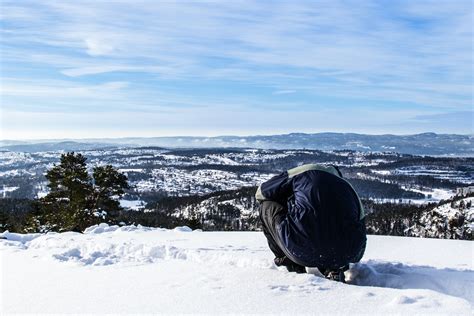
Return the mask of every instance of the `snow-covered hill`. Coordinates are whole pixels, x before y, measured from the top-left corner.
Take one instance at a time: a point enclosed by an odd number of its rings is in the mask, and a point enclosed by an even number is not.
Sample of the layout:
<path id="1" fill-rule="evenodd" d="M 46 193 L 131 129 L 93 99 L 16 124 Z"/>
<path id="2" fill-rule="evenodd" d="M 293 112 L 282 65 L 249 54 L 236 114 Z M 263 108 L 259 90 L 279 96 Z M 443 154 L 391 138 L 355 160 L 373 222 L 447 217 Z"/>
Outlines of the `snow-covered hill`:
<path id="1" fill-rule="evenodd" d="M 290 273 L 274 265 L 263 234 L 258 232 L 201 232 L 182 227 L 171 230 L 130 226 L 119 227 L 104 224 L 87 229 L 84 234 L 74 233 L 24 234 L 1 233 L 7 240 L 0 240 L 1 272 L 0 314 L 21 313 L 203 313 L 207 314 L 238 313 L 273 313 L 296 314 L 308 313 L 347 314 L 427 314 L 472 315 L 474 302 L 473 242 L 466 241 L 369 236 L 367 251 L 361 263 L 352 266 L 347 273 L 348 285 L 325 280 L 313 269 L 308 269 L 308 274 Z"/>
<path id="2" fill-rule="evenodd" d="M 422 237 L 449 238 L 454 239 L 465 239 L 472 240 L 474 235 L 474 197 L 469 197 L 459 200 L 439 205 L 432 210 L 425 213 L 421 216 L 418 223 L 409 228 L 410 234 Z"/>

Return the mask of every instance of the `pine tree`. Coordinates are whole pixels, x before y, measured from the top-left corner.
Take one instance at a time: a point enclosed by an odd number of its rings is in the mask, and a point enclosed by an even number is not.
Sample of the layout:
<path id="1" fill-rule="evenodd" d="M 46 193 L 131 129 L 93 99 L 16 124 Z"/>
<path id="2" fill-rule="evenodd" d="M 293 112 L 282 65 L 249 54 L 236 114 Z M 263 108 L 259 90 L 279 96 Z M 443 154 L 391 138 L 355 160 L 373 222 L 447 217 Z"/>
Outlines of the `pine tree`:
<path id="1" fill-rule="evenodd" d="M 129 188 L 127 181 L 127 177 L 119 172 L 110 165 L 94 168 L 92 177 L 87 173 L 86 157 L 79 153 L 72 152 L 61 155 L 60 163 L 47 172 L 46 177 L 49 182 L 48 186 L 50 190 L 47 196 L 41 199 L 39 212 L 35 213 L 29 221 L 29 231 L 82 231 L 89 226 L 102 222 L 113 222 L 120 207 L 118 200 L 125 192 L 124 190 Z"/>
<path id="2" fill-rule="evenodd" d="M 42 206 L 41 211 L 41 215 L 37 216 L 38 224 L 42 226 L 41 230 L 52 230 L 56 231 L 71 230 L 78 231 L 77 225 L 84 216 L 81 212 L 88 209 L 88 198 L 93 191 L 91 183 L 91 179 L 87 172 L 86 157 L 79 153 L 70 152 L 72 153 L 61 154 L 60 163 L 47 172 L 46 177 L 49 182 L 48 186 L 50 190 L 49 194 L 39 201 Z"/>
<path id="3" fill-rule="evenodd" d="M 120 205 L 118 199 L 125 193 L 125 189 L 129 189 L 129 187 L 126 176 L 115 169 L 110 164 L 105 166 L 95 167 L 93 170 L 94 187 L 93 208 L 95 210 L 99 209 L 108 212 L 110 216 L 115 215 L 116 211 L 120 209 Z"/>

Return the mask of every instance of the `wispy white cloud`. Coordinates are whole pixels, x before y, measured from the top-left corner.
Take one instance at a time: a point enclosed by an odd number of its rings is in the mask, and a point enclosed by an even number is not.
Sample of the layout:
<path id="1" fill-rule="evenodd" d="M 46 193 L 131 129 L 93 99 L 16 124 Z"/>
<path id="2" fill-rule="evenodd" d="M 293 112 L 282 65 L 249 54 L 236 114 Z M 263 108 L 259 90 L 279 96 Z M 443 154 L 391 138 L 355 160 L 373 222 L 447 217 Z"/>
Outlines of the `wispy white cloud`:
<path id="1" fill-rule="evenodd" d="M 90 55 L 92 56 L 109 55 L 113 53 L 115 49 L 113 45 L 109 43 L 104 39 L 90 38 L 89 38 L 84 39 L 84 40 L 86 47 L 86 52 Z"/>
<path id="2" fill-rule="evenodd" d="M 117 98 L 117 93 L 124 88 L 128 86 L 128 82 L 108 82 L 96 85 L 73 84 L 63 81 L 40 82 L 36 81 L 30 80 L 28 81 L 11 81 L 4 83 L 0 86 L 0 93 L 4 96 L 13 96 L 41 98 L 41 97 L 56 98 L 60 97 L 65 98 L 98 98 L 102 99 L 107 98 Z"/>
<path id="3" fill-rule="evenodd" d="M 278 111 L 292 108 L 318 113 L 326 107 L 347 107 L 352 102 L 360 104 L 366 101 L 373 112 L 382 114 L 387 105 L 397 103 L 428 115 L 442 111 L 472 111 L 472 6 L 470 1 L 326 1 L 278 1 L 271 4 L 265 1 L 196 1 L 183 3 L 164 1 L 40 1 L 12 1 L 2 0 L 2 86 L 7 104 L 30 104 L 33 97 L 42 98 L 40 104 L 55 97 L 57 105 L 88 101 L 105 111 L 118 108 L 132 111 L 136 108 L 159 111 L 172 108 L 209 107 L 225 116 L 231 111 L 257 107 L 266 111 L 267 115 L 279 116 Z M 219 87 L 209 88 L 216 82 Z M 275 99 L 265 99 L 268 94 Z"/>
<path id="4" fill-rule="evenodd" d="M 278 91 L 274 91 L 273 94 L 277 95 L 284 94 L 292 94 L 296 92 L 296 90 L 276 90 Z"/>

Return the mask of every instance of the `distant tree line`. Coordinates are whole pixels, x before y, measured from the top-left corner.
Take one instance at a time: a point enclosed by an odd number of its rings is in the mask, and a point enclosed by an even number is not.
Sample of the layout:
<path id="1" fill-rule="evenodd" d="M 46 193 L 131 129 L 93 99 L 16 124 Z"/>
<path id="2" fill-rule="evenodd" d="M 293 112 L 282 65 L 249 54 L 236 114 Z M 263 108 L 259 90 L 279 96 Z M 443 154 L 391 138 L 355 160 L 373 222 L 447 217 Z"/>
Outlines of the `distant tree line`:
<path id="1" fill-rule="evenodd" d="M 348 180 L 353 186 L 360 196 L 367 199 L 371 198 L 400 199 L 422 199 L 426 197 L 423 194 L 416 192 L 406 190 L 402 189 L 399 185 L 392 183 L 384 183 L 379 181 L 363 179 L 352 178 Z"/>
<path id="2" fill-rule="evenodd" d="M 30 217 L 38 206 L 37 201 L 29 199 L 8 198 L 0 199 L 0 232 L 8 230 L 8 231 L 13 232 L 24 233 L 27 226 L 27 223 Z"/>
<path id="3" fill-rule="evenodd" d="M 204 195 L 200 195 L 176 197 L 167 197 L 148 204 L 146 209 L 150 209 L 149 216 L 152 217 L 156 214 L 160 214 L 161 219 L 168 217 L 170 222 L 174 224 L 177 220 L 181 223 L 185 225 L 187 220 L 192 220 L 194 226 L 206 230 L 256 230 L 260 228 L 258 220 L 257 205 L 255 198 L 256 187 L 243 187 L 239 189 L 231 190 L 219 191 Z M 249 211 L 250 216 L 243 217 L 238 206 Z M 171 226 L 167 223 L 164 223 L 165 226 Z M 232 200 L 232 203 L 225 203 Z M 128 216 L 134 216 L 132 213 Z"/>

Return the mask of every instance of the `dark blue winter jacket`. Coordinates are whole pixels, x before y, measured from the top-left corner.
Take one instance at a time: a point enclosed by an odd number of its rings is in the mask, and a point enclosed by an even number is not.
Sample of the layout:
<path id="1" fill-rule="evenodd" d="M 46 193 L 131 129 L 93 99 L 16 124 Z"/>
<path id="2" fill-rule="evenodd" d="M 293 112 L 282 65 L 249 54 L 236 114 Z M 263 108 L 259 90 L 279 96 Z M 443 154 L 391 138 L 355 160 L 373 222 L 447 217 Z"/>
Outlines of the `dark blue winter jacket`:
<path id="1" fill-rule="evenodd" d="M 308 164 L 284 172 L 261 184 L 256 193 L 257 201 L 272 200 L 288 207 L 287 215 L 281 222 L 277 223 L 276 229 L 280 238 L 279 243 L 286 249 L 282 249 L 290 259 L 301 265 L 311 267 L 341 267 L 351 262 L 359 261 L 365 249 L 366 239 L 364 216 L 364 209 L 357 194 L 351 185 L 344 179 L 338 169 L 332 166 L 325 166 L 313 164 Z"/>

